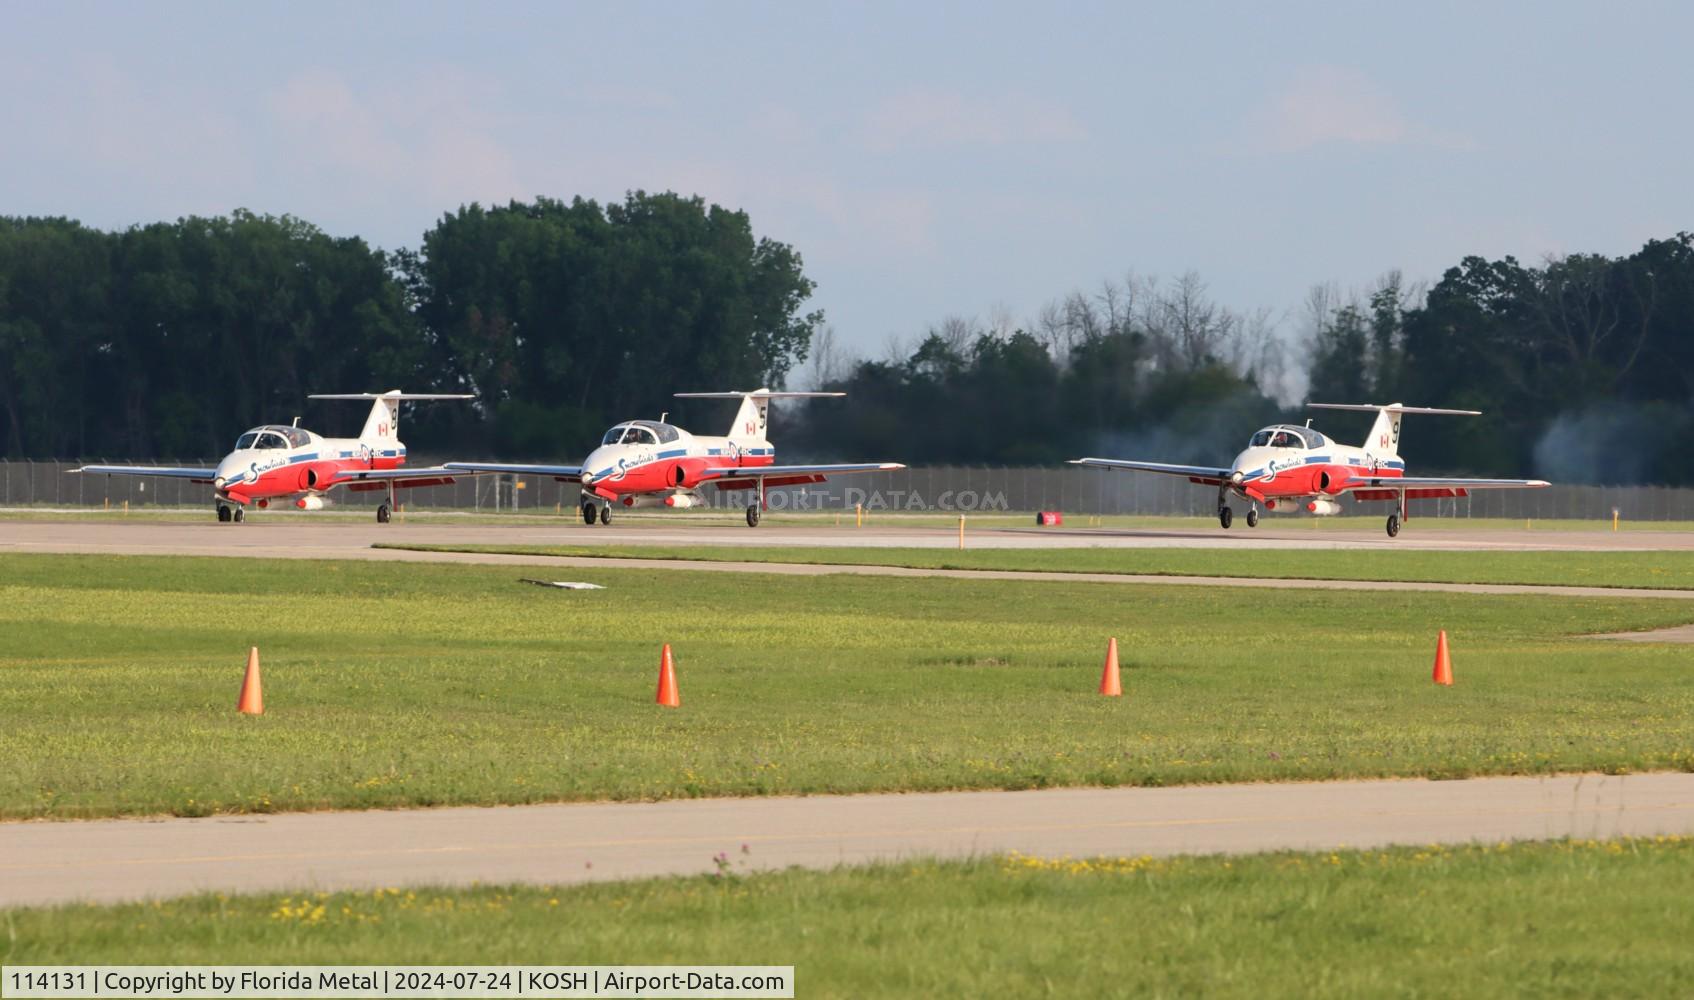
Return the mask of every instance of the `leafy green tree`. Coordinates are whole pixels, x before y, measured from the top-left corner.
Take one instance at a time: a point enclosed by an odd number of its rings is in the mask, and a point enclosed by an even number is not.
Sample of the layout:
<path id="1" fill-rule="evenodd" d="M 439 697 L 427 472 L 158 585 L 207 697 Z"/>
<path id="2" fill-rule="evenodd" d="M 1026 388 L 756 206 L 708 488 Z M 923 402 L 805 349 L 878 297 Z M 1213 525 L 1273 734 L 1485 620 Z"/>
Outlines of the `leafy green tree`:
<path id="1" fill-rule="evenodd" d="M 754 235 L 747 214 L 677 195 L 636 192 L 608 207 L 580 198 L 568 203 L 544 198 L 487 209 L 474 204 L 449 214 L 425 235 L 421 253 L 402 261 L 419 318 L 457 381 L 480 395 L 500 449 L 532 453 L 574 453 L 610 419 L 670 409 L 670 393 L 691 387 L 744 388 L 780 383 L 805 352 L 822 314 L 800 312 L 814 287 L 792 247 Z"/>
<path id="2" fill-rule="evenodd" d="M 66 454 L 84 450 L 107 409 L 101 403 L 98 374 L 108 347 L 104 336 L 109 306 L 109 238 L 69 219 L 0 219 L 0 413 L 3 417 L 5 449 L 12 456 Z"/>

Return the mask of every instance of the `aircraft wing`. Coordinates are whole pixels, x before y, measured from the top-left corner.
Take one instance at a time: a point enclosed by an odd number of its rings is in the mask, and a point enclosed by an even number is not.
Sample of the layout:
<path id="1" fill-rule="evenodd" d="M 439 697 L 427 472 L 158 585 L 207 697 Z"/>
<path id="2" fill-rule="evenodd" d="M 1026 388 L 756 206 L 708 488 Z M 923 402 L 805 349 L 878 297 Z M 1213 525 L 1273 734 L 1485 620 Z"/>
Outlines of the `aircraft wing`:
<path id="1" fill-rule="evenodd" d="M 1401 489 L 1415 490 L 1428 489 L 1462 490 L 1479 489 L 1515 489 L 1548 487 L 1551 483 L 1541 480 L 1484 479 L 1436 477 L 1386 477 L 1364 476 L 1350 479 L 1341 485 L 1343 490 L 1351 491 L 1384 489 L 1389 491 Z"/>
<path id="2" fill-rule="evenodd" d="M 441 485 L 453 482 L 456 470 L 440 466 L 432 467 L 405 467 L 382 470 L 339 470 L 335 479 L 328 484 L 329 488 L 344 486 L 356 491 L 367 490 L 392 486 L 402 488 Z M 467 472 L 458 472 L 459 476 L 474 474 Z"/>
<path id="3" fill-rule="evenodd" d="M 1091 457 L 1073 460 L 1069 463 L 1091 467 L 1148 472 L 1185 477 L 1193 481 L 1209 485 L 1217 485 L 1228 479 L 1232 470 L 1222 468 L 1096 458 Z"/>
<path id="4" fill-rule="evenodd" d="M 198 482 L 211 482 L 216 473 L 215 469 L 203 468 L 101 465 L 88 465 L 71 471 L 78 473 L 141 476 L 154 476 L 168 478 L 187 479 Z"/>
<path id="5" fill-rule="evenodd" d="M 1409 499 L 1436 499 L 1468 496 L 1472 489 L 1518 489 L 1547 487 L 1550 483 L 1540 480 L 1475 479 L 1434 477 L 1395 477 L 1363 476 L 1348 480 L 1335 492 L 1345 492 L 1362 501 L 1398 501 L 1402 493 Z"/>
<path id="6" fill-rule="evenodd" d="M 831 475 L 892 471 L 906 468 L 902 463 L 861 463 L 857 464 L 783 465 L 711 467 L 702 471 L 702 481 L 710 481 L 720 489 L 737 489 L 754 486 L 762 479 L 767 487 L 823 482 Z"/>
<path id="7" fill-rule="evenodd" d="M 443 469 L 450 473 L 533 475 L 539 477 L 551 477 L 560 481 L 581 482 L 582 466 L 567 466 L 519 464 L 450 462 L 444 464 Z"/>

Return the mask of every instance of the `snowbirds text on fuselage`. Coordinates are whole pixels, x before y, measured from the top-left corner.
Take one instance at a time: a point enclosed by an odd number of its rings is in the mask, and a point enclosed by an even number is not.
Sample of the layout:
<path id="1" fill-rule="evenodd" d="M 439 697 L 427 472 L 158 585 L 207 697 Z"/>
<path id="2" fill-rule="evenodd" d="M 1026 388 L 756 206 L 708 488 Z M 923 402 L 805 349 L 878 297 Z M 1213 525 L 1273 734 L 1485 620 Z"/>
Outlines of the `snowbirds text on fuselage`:
<path id="1" fill-rule="evenodd" d="M 766 438 L 769 400 L 780 398 L 844 397 L 841 392 L 785 392 L 760 389 L 752 391 L 677 393 L 677 398 L 736 399 L 742 403 L 724 436 L 697 436 L 663 421 L 631 420 L 614 425 L 580 466 L 461 462 L 445 463 L 448 471 L 533 475 L 582 484 L 581 515 L 586 523 L 610 523 L 611 506 L 686 508 L 706 505 L 708 499 L 699 492 L 707 484 L 721 490 L 755 489 L 758 498 L 745 509 L 748 526 L 756 527 L 765 508 L 765 488 L 823 482 L 832 475 L 898 470 L 905 466 L 895 463 L 776 465 L 774 445 Z"/>
<path id="2" fill-rule="evenodd" d="M 409 400 L 462 400 L 475 398 L 465 394 L 411 394 L 393 390 L 385 393 L 329 394 L 311 395 L 311 399 L 375 401 L 359 438 L 348 439 L 326 438 L 294 425 L 261 425 L 241 434 L 232 451 L 213 468 L 90 465 L 74 470 L 79 473 L 177 478 L 213 485 L 219 522 L 242 521 L 248 504 L 263 509 L 278 501 L 291 500 L 302 510 L 317 510 L 325 506 L 324 494 L 337 486 L 359 491 L 386 489 L 389 497 L 376 509 L 377 522 L 389 522 L 395 502 L 395 489 L 453 483 L 453 473 L 441 467 L 405 469 L 406 447 L 398 438 L 399 403 Z"/>
<path id="3" fill-rule="evenodd" d="M 1403 414 L 1480 415 L 1480 411 L 1411 407 L 1400 404 L 1312 404 L 1311 408 L 1376 412 L 1377 418 L 1363 446 L 1340 445 L 1309 426 L 1275 425 L 1258 430 L 1228 469 L 1096 458 L 1073 459 L 1072 464 L 1179 476 L 1218 489 L 1218 517 L 1223 528 L 1230 528 L 1234 514 L 1227 501 L 1232 494 L 1248 501 L 1247 526 L 1258 526 L 1258 503 L 1268 510 L 1330 515 L 1339 511 L 1338 496 L 1350 493 L 1356 500 L 1396 502 L 1386 521 L 1388 537 L 1396 537 L 1408 515 L 1407 500 L 1467 496 L 1472 489 L 1510 489 L 1547 487 L 1546 480 L 1523 480 L 1408 477 L 1398 451 Z"/>

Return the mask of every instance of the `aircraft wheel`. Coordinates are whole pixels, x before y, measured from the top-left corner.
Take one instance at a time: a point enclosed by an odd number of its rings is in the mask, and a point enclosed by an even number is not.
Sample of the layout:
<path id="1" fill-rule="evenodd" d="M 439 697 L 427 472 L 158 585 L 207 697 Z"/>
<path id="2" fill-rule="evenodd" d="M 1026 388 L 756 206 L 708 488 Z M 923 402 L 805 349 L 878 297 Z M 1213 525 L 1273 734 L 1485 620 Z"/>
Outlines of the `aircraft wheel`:
<path id="1" fill-rule="evenodd" d="M 232 520 L 231 508 L 223 504 L 217 504 L 217 521 L 226 523 Z"/>
<path id="2" fill-rule="evenodd" d="M 603 505 L 599 512 L 599 520 L 602 525 L 608 525 L 611 519 L 610 512 L 610 504 Z"/>
<path id="3" fill-rule="evenodd" d="M 749 527 L 757 527 L 760 521 L 761 512 L 758 504 L 752 504 L 747 507 L 746 512 L 746 519 Z"/>
<path id="4" fill-rule="evenodd" d="M 1256 528 L 1259 522 L 1260 516 L 1256 508 L 1250 508 L 1246 516 L 1246 523 L 1249 528 Z"/>
<path id="5" fill-rule="evenodd" d="M 1386 526 L 1387 535 L 1391 538 L 1396 537 L 1400 533 L 1401 523 L 1397 513 L 1388 515 Z"/>
<path id="6" fill-rule="evenodd" d="M 581 513 L 584 523 L 590 526 L 594 524 L 597 516 L 597 512 L 593 503 L 583 503 L 581 509 Z"/>
<path id="7" fill-rule="evenodd" d="M 376 516 L 377 523 L 389 523 L 391 519 L 391 509 L 385 502 L 377 507 Z"/>
<path id="8" fill-rule="evenodd" d="M 1233 511 L 1228 505 L 1219 507 L 1218 514 L 1220 524 L 1225 530 L 1231 527 L 1233 519 Z"/>
<path id="9" fill-rule="evenodd" d="M 237 523 L 244 521 L 244 509 L 238 506 L 233 508 L 231 516 L 233 521 Z"/>

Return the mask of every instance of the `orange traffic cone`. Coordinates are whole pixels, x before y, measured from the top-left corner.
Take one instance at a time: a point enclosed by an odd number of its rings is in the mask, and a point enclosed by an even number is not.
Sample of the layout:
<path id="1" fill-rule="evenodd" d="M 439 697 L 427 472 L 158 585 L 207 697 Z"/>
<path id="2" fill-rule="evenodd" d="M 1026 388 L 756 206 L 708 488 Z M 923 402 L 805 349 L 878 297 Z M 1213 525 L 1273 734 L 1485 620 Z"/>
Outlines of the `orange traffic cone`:
<path id="1" fill-rule="evenodd" d="M 1117 639 L 1113 636 L 1109 641 L 1105 663 L 1099 689 L 1099 695 L 1115 697 L 1122 695 L 1119 664 Z"/>
<path id="2" fill-rule="evenodd" d="M 1450 686 L 1454 683 L 1446 633 L 1441 629 L 1439 636 L 1433 671 L 1433 680 L 1436 685 Z"/>
<path id="3" fill-rule="evenodd" d="M 680 699 L 671 650 L 669 644 L 664 644 L 662 649 L 656 703 L 668 707 L 680 707 Z"/>
<path id="4" fill-rule="evenodd" d="M 258 650 L 256 646 L 250 648 L 245 674 L 238 702 L 238 713 L 254 715 L 264 714 Z"/>

